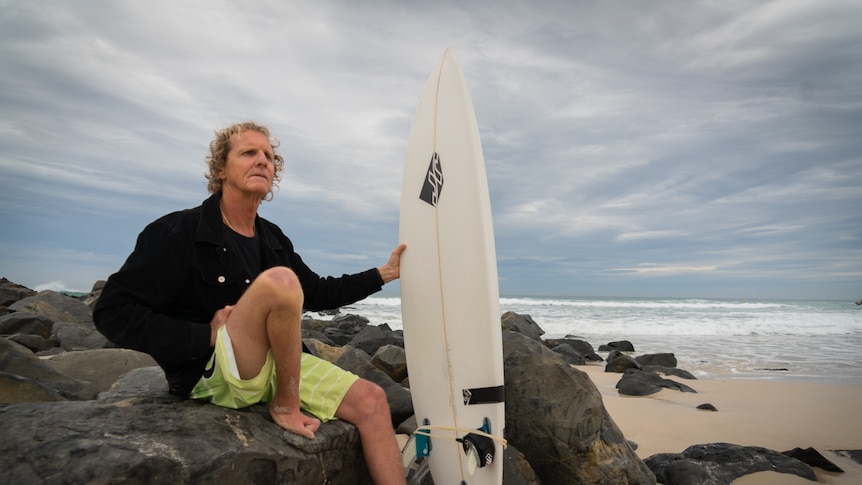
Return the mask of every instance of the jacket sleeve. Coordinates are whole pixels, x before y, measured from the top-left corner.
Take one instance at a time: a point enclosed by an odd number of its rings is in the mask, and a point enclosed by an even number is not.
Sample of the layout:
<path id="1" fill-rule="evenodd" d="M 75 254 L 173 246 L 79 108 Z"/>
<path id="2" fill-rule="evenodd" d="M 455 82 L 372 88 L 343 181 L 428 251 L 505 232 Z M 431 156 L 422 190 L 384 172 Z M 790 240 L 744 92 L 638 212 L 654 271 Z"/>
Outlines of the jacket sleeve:
<path id="1" fill-rule="evenodd" d="M 134 250 L 120 270 L 109 278 L 94 310 L 94 321 L 99 331 L 117 345 L 147 353 L 160 363 L 172 364 L 207 359 L 210 352 L 210 325 L 168 316 L 162 312 L 181 295 L 193 261 L 192 244 L 186 235 L 176 226 L 157 221 L 147 226 L 139 236 Z"/>
<path id="2" fill-rule="evenodd" d="M 312 311 L 328 310 L 351 304 L 381 290 L 384 283 L 378 270 L 374 268 L 355 274 L 345 274 L 340 277 L 321 277 L 313 271 L 304 263 L 299 255 L 293 251 L 290 266 L 300 279 L 304 294 L 304 309 Z"/>

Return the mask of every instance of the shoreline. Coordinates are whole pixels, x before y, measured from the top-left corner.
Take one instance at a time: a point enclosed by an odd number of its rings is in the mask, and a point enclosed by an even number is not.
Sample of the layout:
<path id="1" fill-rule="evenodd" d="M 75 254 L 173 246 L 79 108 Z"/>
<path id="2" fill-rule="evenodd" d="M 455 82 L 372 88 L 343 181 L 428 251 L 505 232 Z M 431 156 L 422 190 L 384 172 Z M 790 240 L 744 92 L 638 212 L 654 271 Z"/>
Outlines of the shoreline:
<path id="1" fill-rule="evenodd" d="M 845 473 L 832 473 L 814 468 L 820 483 L 843 485 L 862 483 L 862 465 L 829 450 L 862 450 L 862 424 L 857 415 L 862 406 L 862 383 L 827 382 L 789 379 L 792 375 L 776 379 L 735 377 L 707 378 L 687 380 L 672 376 L 666 377 L 694 388 L 698 393 L 685 393 L 666 389 L 651 396 L 637 397 L 619 395 L 615 387 L 622 374 L 604 372 L 604 364 L 574 367 L 587 373 L 600 392 L 606 409 L 626 438 L 638 444 L 637 455 L 643 459 L 658 453 L 679 453 L 691 445 L 722 442 L 751 446 L 758 446 L 781 452 L 797 448 L 813 448 L 842 469 Z M 735 480 L 733 485 L 789 485 L 812 482 L 795 476 L 771 472 L 760 472 Z M 715 412 L 697 410 L 697 405 L 711 403 L 719 410 Z"/>

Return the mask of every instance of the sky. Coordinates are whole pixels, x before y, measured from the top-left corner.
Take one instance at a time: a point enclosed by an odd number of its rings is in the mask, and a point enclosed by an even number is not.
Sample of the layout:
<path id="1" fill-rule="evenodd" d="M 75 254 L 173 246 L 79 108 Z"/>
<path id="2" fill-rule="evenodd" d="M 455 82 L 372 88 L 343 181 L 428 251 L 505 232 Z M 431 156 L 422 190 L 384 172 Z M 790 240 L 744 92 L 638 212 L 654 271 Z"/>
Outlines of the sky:
<path id="1" fill-rule="evenodd" d="M 862 293 L 862 2 L 854 0 L 582 1 L 296 1 L 150 0 L 146 2 L 0 0 L 0 276 L 31 288 L 86 291 L 121 267 L 144 225 L 166 213 L 199 205 L 207 196 L 204 159 L 214 131 L 237 121 L 254 120 L 270 127 L 286 160 L 285 174 L 273 201 L 263 203 L 259 214 L 282 227 L 306 262 L 321 275 L 352 273 L 383 264 L 397 243 L 401 178 L 407 139 L 422 87 L 447 47 L 458 57 L 470 89 L 483 146 L 491 200 L 501 294 L 508 296 L 598 296 L 833 299 L 859 300 Z M 398 295 L 397 282 L 383 292 Z"/>

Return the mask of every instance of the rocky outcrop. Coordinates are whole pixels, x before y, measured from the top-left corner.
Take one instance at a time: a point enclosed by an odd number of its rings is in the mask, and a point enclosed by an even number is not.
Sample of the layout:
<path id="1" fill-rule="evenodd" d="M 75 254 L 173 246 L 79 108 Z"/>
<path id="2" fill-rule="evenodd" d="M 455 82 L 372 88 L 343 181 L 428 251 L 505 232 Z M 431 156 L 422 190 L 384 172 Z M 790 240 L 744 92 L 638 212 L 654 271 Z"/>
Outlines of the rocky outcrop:
<path id="1" fill-rule="evenodd" d="M 818 481 L 812 467 L 799 460 L 778 452 L 760 447 L 746 446 L 724 443 L 693 445 L 680 453 L 664 453 L 651 456 L 645 461 L 660 483 L 667 485 L 730 485 L 736 478 L 761 471 L 771 471 L 796 475 L 809 480 Z"/>
<path id="2" fill-rule="evenodd" d="M 7 278 L 0 278 L 0 307 L 7 307 L 15 302 L 37 294 L 37 292 L 33 290 L 9 281 Z"/>
<path id="3" fill-rule="evenodd" d="M 6 483 L 47 483 L 66 484 L 89 483 L 137 483 L 160 484 L 196 483 L 318 483 L 370 483 L 357 433 L 352 425 L 338 421 L 328 423 L 310 440 L 286 432 L 272 422 L 264 404 L 237 411 L 174 397 L 168 393 L 163 374 L 157 367 L 136 369 L 121 379 L 113 390 L 102 394 L 94 401 L 11 404 L 0 407 L 0 463 Z"/>
<path id="4" fill-rule="evenodd" d="M 109 344 L 84 331 L 92 324 L 88 303 L 52 292 L 43 292 L 9 304 L 18 311 L 6 331 L 47 340 L 56 339 L 55 356 L 44 360 L 9 339 L 0 339 L 0 383 L 4 396 L 18 396 L 16 403 L 0 404 L 0 464 L 14 483 L 87 483 L 93 480 L 174 483 L 369 483 L 355 427 L 344 422 L 326 422 L 311 441 L 286 433 L 272 422 L 264 405 L 237 411 L 172 397 L 167 391 L 163 375 L 148 356 L 124 349 L 106 348 Z M 507 436 L 511 444 L 504 456 L 504 484 L 572 483 L 654 483 L 653 476 L 631 448 L 605 410 L 598 391 L 586 375 L 571 367 L 560 355 L 545 348 L 539 338 L 544 333 L 529 316 L 507 314 L 500 323 L 513 330 L 504 332 L 507 400 Z M 362 316 L 340 315 L 330 321 L 303 319 L 303 342 L 308 350 L 382 386 L 392 409 L 392 426 L 411 421 L 412 407 L 409 390 L 398 382 L 407 372 L 401 333 L 384 326 L 370 326 Z M 411 483 L 428 483 L 431 478 L 414 473 Z M 575 354 L 592 355 L 592 347 L 575 349 Z"/>
<path id="5" fill-rule="evenodd" d="M 0 403 L 31 402 L 45 402 L 94 399 L 98 393 L 98 389 L 91 383 L 77 380 L 59 372 L 33 354 L 29 349 L 7 339 L 0 338 Z"/>
<path id="6" fill-rule="evenodd" d="M 148 355 L 113 347 L 97 333 L 87 312 L 99 293 L 95 291 L 81 300 L 52 292 L 28 293 L 8 305 L 14 312 L 0 317 L 0 372 L 0 424 L 0 468 L 9 483 L 321 483 L 370 484 L 356 428 L 340 421 L 325 423 L 312 441 L 287 433 L 273 423 L 264 405 L 237 411 L 172 397 L 167 391 L 163 374 Z M 528 316 L 509 313 L 502 316 L 506 394 L 506 436 L 510 445 L 503 455 L 505 485 L 536 485 L 543 483 L 650 484 L 658 477 L 667 485 L 690 483 L 729 483 L 736 477 L 770 467 L 806 476 L 806 468 L 790 460 L 818 460 L 809 450 L 787 452 L 782 458 L 770 450 L 726 444 L 700 445 L 678 454 L 660 454 L 642 462 L 606 411 L 601 396 L 589 377 L 569 364 L 601 361 L 588 343 L 574 337 L 542 342 L 543 330 Z M 311 352 L 382 386 L 392 409 L 392 424 L 407 433 L 415 430 L 401 333 L 386 326 L 371 326 L 363 317 L 347 314 L 328 320 L 303 319 L 303 344 Z M 694 393 L 694 389 L 657 374 L 683 375 L 671 353 L 631 358 L 628 341 L 614 343 L 608 363 L 622 357 L 633 367 L 625 371 L 618 386 L 621 394 L 636 386 L 645 386 L 635 395 L 645 395 L 665 388 Z M 433 483 L 421 462 L 411 471 L 410 485 Z M 858 457 L 858 450 L 841 453 Z"/>
<path id="7" fill-rule="evenodd" d="M 600 393 L 586 374 L 570 366 L 558 355 L 546 348 L 542 343 L 515 332 L 504 332 L 503 345 L 506 385 L 506 433 L 510 442 L 523 452 L 543 483 L 638 484 L 653 484 L 656 479 L 637 456 L 605 409 Z"/>

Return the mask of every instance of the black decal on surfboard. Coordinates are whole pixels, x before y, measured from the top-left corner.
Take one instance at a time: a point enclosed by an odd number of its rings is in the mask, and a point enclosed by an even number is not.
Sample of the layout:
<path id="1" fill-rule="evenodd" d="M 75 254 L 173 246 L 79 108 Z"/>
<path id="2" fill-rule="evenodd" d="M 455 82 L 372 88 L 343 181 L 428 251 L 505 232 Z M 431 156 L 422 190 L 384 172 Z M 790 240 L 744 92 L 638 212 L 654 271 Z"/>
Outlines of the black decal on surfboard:
<path id="1" fill-rule="evenodd" d="M 505 402 L 505 389 L 503 385 L 499 386 L 481 388 L 465 389 L 462 390 L 464 405 L 491 404 Z"/>
<path id="2" fill-rule="evenodd" d="M 435 152 L 432 156 L 423 186 L 420 193 L 420 199 L 435 207 L 437 206 L 442 189 L 443 183 L 443 175 L 439 155 Z"/>

